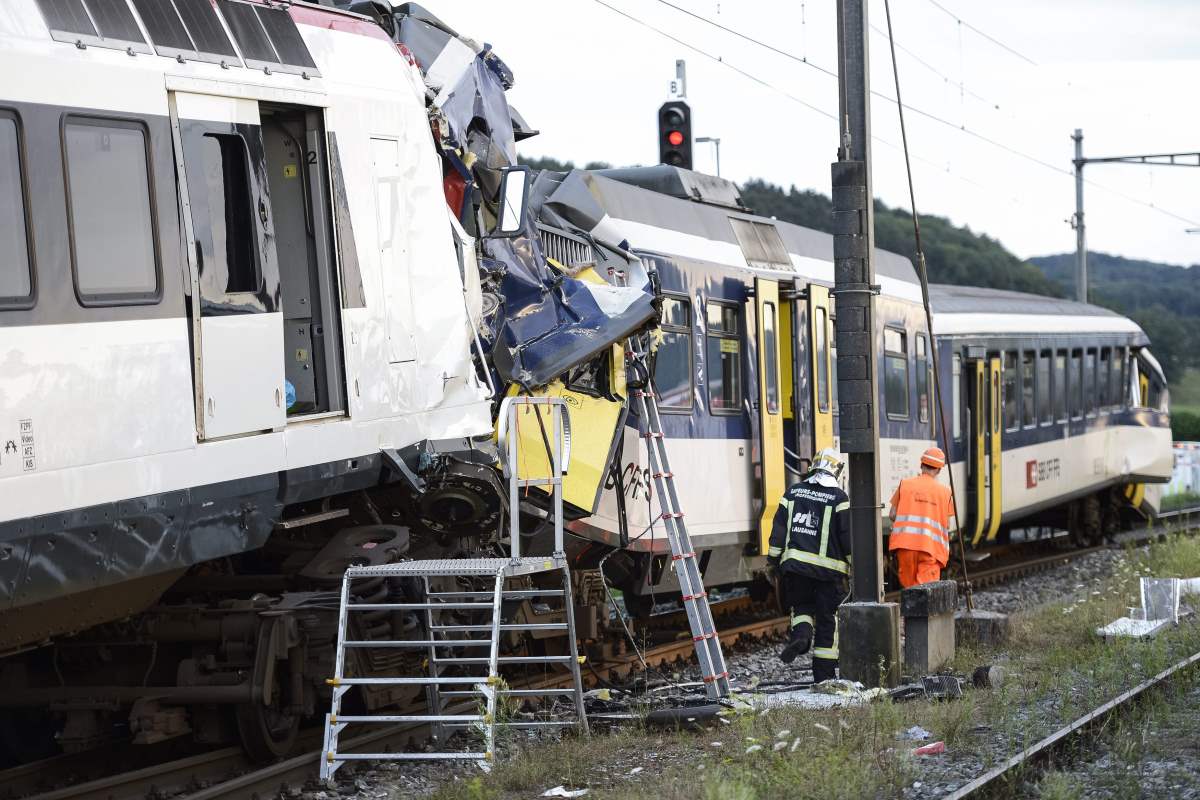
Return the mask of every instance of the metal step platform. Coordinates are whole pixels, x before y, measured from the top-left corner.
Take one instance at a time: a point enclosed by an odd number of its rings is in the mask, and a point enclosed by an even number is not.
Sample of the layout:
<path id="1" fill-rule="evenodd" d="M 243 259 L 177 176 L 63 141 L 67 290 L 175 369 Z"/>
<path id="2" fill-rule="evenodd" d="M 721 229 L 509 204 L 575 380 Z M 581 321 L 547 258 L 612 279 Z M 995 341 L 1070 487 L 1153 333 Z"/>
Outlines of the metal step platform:
<path id="1" fill-rule="evenodd" d="M 575 728 L 587 733 L 569 568 L 563 551 L 562 478 L 567 466 L 560 431 L 570 440 L 566 403 L 560 398 L 515 397 L 506 399 L 501 408 L 500 444 L 506 449 L 506 476 L 509 480 L 511 508 L 517 509 L 518 486 L 548 486 L 553 494 L 554 552 L 545 556 L 521 556 L 518 513 L 510 514 L 511 557 L 424 560 L 346 569 L 341 592 L 334 674 L 327 682 L 332 688 L 331 707 L 326 719 L 320 771 L 321 780 L 329 780 L 343 763 L 354 760 L 476 760 L 486 765 L 496 758 L 497 728 Z M 477 739 L 478 747 L 424 752 L 352 753 L 339 751 L 339 738 L 349 725 L 429 724 L 435 747 Z M 354 686 L 425 686 L 426 710 L 424 714 L 341 714 L 343 698 Z M 517 436 L 507 437 L 506 431 L 515 431 L 517 413 L 543 414 L 543 407 L 550 412 L 551 474 L 543 478 L 521 478 L 517 469 Z M 346 674 L 346 652 L 365 648 L 425 650 L 424 674 L 359 677 Z M 420 612 L 425 626 L 418 638 L 387 640 L 350 638 L 352 617 L 359 612 Z M 568 642 L 567 655 L 500 655 L 502 635 L 538 630 L 562 630 Z M 499 671 L 505 665 L 565 666 L 571 675 L 571 688 L 510 689 Z M 417 580 L 422 590 L 420 599 L 412 602 L 358 602 L 353 583 L 383 578 Z M 569 717 L 529 720 L 501 718 L 502 698 L 522 702 L 556 697 L 573 699 Z M 531 600 L 559 602 L 566 622 L 516 623 L 504 619 L 506 601 Z M 448 579 L 474 578 L 491 586 L 486 590 L 447 590 L 441 586 Z M 509 586 L 512 580 L 547 574 L 556 575 L 555 587 Z"/>

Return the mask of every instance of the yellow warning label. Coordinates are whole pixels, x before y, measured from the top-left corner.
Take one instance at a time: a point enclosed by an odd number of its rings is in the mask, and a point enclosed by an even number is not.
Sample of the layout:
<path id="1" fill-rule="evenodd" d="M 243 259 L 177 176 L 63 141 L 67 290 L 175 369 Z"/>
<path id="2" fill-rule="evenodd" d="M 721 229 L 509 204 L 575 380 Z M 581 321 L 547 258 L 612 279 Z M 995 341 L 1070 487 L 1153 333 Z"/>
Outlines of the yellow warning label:
<path id="1" fill-rule="evenodd" d="M 283 172 L 285 178 L 295 178 L 298 173 L 297 166 L 294 164 L 285 164 Z"/>
<path id="2" fill-rule="evenodd" d="M 297 348 L 295 351 L 295 360 L 299 362 L 303 362 L 307 361 L 309 357 L 308 350 L 303 348 Z"/>
<path id="3" fill-rule="evenodd" d="M 721 339 L 720 350 L 723 353 L 739 353 L 739 344 L 737 340 L 733 339 Z"/>

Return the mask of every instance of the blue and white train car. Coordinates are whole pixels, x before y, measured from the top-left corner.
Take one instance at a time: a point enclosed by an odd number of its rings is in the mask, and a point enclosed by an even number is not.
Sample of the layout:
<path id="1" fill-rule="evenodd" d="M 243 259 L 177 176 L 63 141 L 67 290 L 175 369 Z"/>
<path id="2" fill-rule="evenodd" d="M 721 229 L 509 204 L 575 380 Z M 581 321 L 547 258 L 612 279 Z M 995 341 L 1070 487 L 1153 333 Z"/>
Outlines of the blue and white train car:
<path id="1" fill-rule="evenodd" d="M 1012 528 L 1039 525 L 1067 528 L 1080 543 L 1094 543 L 1117 529 L 1132 508 L 1146 515 L 1157 514 L 1161 485 L 1171 477 L 1172 452 L 1165 376 L 1148 348 L 1148 338 L 1134 321 L 1094 305 L 1014 292 L 958 286 L 932 286 L 931 301 L 951 420 L 949 455 L 960 491 L 966 537 L 974 545 L 1005 539 Z"/>
<path id="2" fill-rule="evenodd" d="M 754 214 L 742 206 L 736 188 L 726 181 L 669 167 L 581 172 L 589 194 L 606 212 L 587 234 L 595 241 L 627 243 L 660 276 L 664 298 L 655 376 L 677 487 L 708 586 L 751 581 L 762 574 L 773 507 L 786 483 L 795 480 L 813 451 L 838 443 L 832 236 Z M 931 290 L 944 408 L 952 426 L 950 452 L 968 541 L 978 547 L 1005 538 L 1012 528 L 1043 524 L 1069 528 L 1083 542 L 1112 531 L 1136 509 L 1144 514 L 1156 510 L 1157 484 L 1170 477 L 1170 435 L 1163 374 L 1147 348 L 1148 339 L 1135 323 L 1106 309 L 1049 298 L 965 287 L 934 286 Z M 876 347 L 881 516 L 897 482 L 917 471 L 920 452 L 942 438 L 934 403 L 934 365 L 917 276 L 908 258 L 877 250 Z M 633 419 L 620 446 L 619 462 L 592 516 L 570 524 L 579 536 L 627 551 L 619 581 L 634 608 L 638 597 L 675 587 L 665 537 L 651 523 L 656 512 L 647 494 L 648 462 Z M 552 251 L 555 231 L 542 229 Z"/>

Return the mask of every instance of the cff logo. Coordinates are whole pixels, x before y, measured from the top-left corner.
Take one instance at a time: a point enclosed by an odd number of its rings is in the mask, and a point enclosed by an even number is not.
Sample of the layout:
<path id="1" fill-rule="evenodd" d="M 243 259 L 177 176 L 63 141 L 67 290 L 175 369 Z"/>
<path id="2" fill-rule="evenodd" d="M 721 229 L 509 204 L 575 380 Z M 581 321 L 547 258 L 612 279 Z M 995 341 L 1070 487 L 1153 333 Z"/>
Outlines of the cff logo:
<path id="1" fill-rule="evenodd" d="M 1026 462 L 1025 466 L 1026 476 L 1026 489 L 1036 488 L 1042 482 L 1059 478 L 1061 474 L 1061 467 L 1059 458 L 1054 458 L 1043 461 L 1031 460 Z"/>

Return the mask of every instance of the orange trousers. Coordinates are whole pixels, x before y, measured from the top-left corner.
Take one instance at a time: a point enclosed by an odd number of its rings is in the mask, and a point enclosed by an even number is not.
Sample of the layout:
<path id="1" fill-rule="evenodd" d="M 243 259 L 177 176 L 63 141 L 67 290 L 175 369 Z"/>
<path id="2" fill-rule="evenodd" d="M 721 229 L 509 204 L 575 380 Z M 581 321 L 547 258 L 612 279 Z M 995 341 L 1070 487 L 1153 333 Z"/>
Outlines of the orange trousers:
<path id="1" fill-rule="evenodd" d="M 937 581 L 941 579 L 941 566 L 935 557 L 925 552 L 905 549 L 895 549 L 900 582 L 902 587 L 906 588 L 916 585 Z"/>

